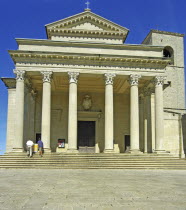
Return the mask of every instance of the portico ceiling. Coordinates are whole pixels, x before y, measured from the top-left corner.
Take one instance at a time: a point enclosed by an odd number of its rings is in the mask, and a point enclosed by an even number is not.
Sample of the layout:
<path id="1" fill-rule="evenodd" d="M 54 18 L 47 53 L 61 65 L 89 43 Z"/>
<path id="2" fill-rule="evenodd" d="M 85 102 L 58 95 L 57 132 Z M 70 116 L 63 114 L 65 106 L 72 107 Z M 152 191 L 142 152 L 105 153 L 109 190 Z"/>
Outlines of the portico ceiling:
<path id="1" fill-rule="evenodd" d="M 104 75 L 95 75 L 81 74 L 78 80 L 78 91 L 83 92 L 91 92 L 104 93 L 105 91 L 105 86 Z M 56 74 L 53 75 L 51 86 L 52 84 L 52 91 L 57 93 L 58 92 L 68 92 L 69 88 L 69 86 L 68 75 L 62 74 L 64 75 Z M 128 76 L 116 76 L 116 78 L 114 78 L 114 92 L 119 94 L 120 93 L 124 93 L 128 94 L 130 91 L 130 86 L 127 80 L 128 80 Z M 34 89 L 38 91 L 42 91 L 43 84 L 42 77 L 41 75 L 28 75 L 31 83 Z M 148 78 L 148 80 L 145 78 L 141 78 L 139 84 L 139 88 L 143 87 L 153 78 Z"/>

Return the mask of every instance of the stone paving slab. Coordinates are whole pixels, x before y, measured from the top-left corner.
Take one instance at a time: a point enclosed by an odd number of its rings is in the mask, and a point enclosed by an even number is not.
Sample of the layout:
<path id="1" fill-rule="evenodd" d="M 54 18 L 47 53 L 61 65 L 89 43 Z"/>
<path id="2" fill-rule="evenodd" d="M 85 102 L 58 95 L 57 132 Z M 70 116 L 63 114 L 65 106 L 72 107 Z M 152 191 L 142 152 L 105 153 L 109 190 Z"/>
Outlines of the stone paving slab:
<path id="1" fill-rule="evenodd" d="M 108 210 L 113 209 L 118 210 L 122 209 L 131 210 L 135 209 L 142 210 L 158 209 L 181 210 L 186 209 L 186 171 L 164 170 L 69 170 L 64 170 L 56 169 L 52 170 L 30 169 L 0 169 L 0 210 L 18 210 L 22 209 L 31 210 L 76 210 L 89 209 Z"/>

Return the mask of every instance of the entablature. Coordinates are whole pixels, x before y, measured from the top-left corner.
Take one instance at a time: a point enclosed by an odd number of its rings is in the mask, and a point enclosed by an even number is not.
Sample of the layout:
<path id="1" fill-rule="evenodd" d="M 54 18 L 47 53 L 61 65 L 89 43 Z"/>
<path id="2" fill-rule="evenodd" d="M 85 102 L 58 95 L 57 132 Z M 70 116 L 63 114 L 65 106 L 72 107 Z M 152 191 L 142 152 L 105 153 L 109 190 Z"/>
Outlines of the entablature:
<path id="1" fill-rule="evenodd" d="M 1 78 L 1 79 L 5 85 L 8 89 L 15 89 L 16 87 L 16 79 L 14 78 Z"/>
<path id="2" fill-rule="evenodd" d="M 58 53 L 54 52 L 49 53 L 45 52 L 34 51 L 28 52 L 30 51 L 24 51 L 18 50 L 20 51 L 9 51 L 10 54 L 15 64 L 16 63 L 28 63 L 49 64 L 63 64 L 84 65 L 102 66 L 117 67 L 134 67 L 149 68 L 153 67 L 155 69 L 163 69 L 172 61 L 168 58 L 146 57 L 134 56 L 130 56 L 108 55 L 92 54 L 70 53 Z"/>

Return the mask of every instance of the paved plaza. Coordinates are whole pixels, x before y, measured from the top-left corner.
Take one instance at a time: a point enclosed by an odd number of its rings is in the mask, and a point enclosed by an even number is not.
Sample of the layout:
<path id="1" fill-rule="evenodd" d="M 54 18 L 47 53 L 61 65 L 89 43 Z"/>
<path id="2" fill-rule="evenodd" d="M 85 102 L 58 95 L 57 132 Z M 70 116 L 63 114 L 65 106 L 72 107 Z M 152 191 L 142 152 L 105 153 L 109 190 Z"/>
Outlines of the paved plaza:
<path id="1" fill-rule="evenodd" d="M 58 210 L 99 209 L 157 209 L 177 209 L 175 210 L 186 209 L 186 171 L 162 170 L 57 170 L 17 169 L 1 169 L 0 184 L 0 209 L 17 210 L 24 209 L 35 210 L 39 209 L 48 210 Z"/>

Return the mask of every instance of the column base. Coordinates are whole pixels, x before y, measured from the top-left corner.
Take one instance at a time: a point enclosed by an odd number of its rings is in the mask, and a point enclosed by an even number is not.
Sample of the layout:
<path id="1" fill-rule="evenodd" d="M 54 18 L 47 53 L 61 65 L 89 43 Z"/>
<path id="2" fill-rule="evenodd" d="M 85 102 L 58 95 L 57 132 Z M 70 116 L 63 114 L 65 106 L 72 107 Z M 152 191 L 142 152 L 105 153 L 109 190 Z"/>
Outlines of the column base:
<path id="1" fill-rule="evenodd" d="M 135 154 L 133 155 L 137 154 L 136 155 L 142 154 L 144 153 L 139 150 L 135 149 L 133 150 L 128 150 L 130 151 L 127 153 L 131 154 Z"/>
<path id="2" fill-rule="evenodd" d="M 167 154 L 170 153 L 164 150 L 155 150 L 154 153 L 157 154 Z"/>
<path id="3" fill-rule="evenodd" d="M 115 153 L 114 149 L 106 149 L 105 148 L 104 153 Z"/>
<path id="4" fill-rule="evenodd" d="M 49 148 L 44 148 L 44 153 L 51 153 L 51 149 Z"/>
<path id="5" fill-rule="evenodd" d="M 181 159 L 185 159 L 186 155 L 185 157 L 185 154 L 181 154 L 180 157 Z"/>
<path id="6" fill-rule="evenodd" d="M 76 149 L 67 149 L 67 153 L 76 153 L 76 154 L 80 152 Z"/>
<path id="7" fill-rule="evenodd" d="M 24 149 L 22 148 L 14 148 L 13 147 L 12 152 L 19 153 L 23 153 L 24 151 Z"/>

